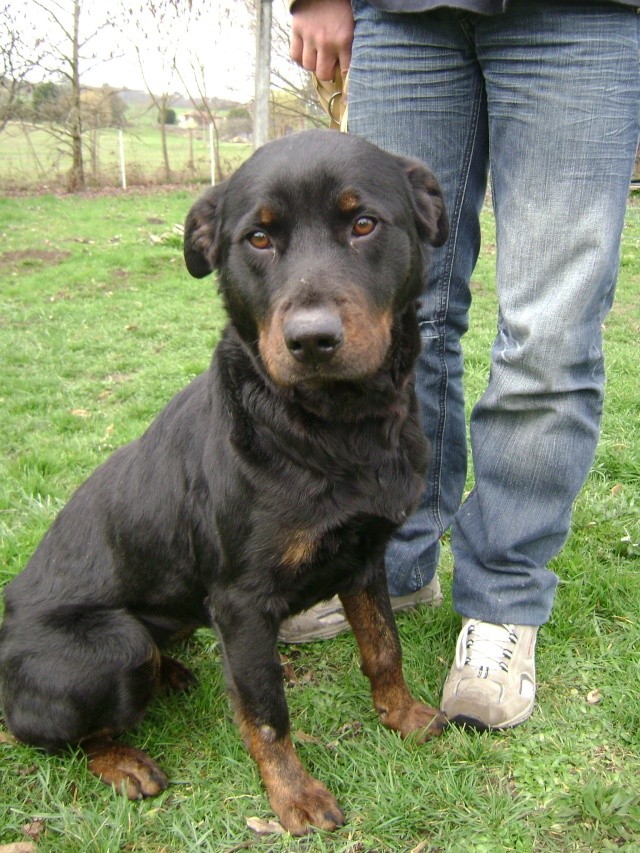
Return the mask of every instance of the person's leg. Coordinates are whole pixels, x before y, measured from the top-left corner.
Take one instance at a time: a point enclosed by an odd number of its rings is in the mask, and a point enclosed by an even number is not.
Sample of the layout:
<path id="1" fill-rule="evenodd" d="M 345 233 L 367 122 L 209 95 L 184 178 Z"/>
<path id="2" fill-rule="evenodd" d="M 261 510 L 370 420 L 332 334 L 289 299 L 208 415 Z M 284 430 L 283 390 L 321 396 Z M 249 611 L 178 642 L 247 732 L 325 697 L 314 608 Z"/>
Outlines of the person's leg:
<path id="1" fill-rule="evenodd" d="M 485 196 L 488 152 L 485 91 L 473 44 L 471 18 L 450 10 L 410 15 L 386 14 L 358 0 L 354 4 L 356 27 L 349 81 L 349 129 L 386 149 L 423 160 L 432 169 L 442 187 L 451 223 L 451 235 L 446 245 L 434 253 L 427 288 L 419 310 L 423 347 L 417 370 L 416 387 L 421 405 L 425 432 L 432 444 L 432 458 L 425 493 L 417 511 L 397 534 L 386 552 L 390 595 L 403 596 L 423 587 L 434 576 L 439 552 L 439 540 L 459 506 L 466 477 L 467 448 L 462 381 L 463 364 L 460 339 L 468 328 L 469 282 L 480 246 L 479 212 Z"/>
<path id="2" fill-rule="evenodd" d="M 620 237 L 638 138 L 639 82 L 638 59 L 638 15 L 614 4 L 534 3 L 515 0 L 506 15 L 477 21 L 477 44 L 488 96 L 492 185 L 497 231 L 498 334 L 492 350 L 489 386 L 472 413 L 471 427 L 475 488 L 454 519 L 452 536 L 455 561 L 454 602 L 459 613 L 488 621 L 540 625 L 549 618 L 557 578 L 546 568 L 567 537 L 572 503 L 592 464 L 598 438 L 604 383 L 601 325 L 611 305 L 618 269 Z"/>
<path id="3" fill-rule="evenodd" d="M 572 504 L 592 464 L 599 431 L 604 382 L 601 324 L 613 300 L 625 206 L 637 143 L 640 94 L 638 63 L 638 15 L 616 4 L 514 1 L 505 15 L 477 20 L 476 43 L 487 91 L 492 183 L 497 230 L 498 335 L 492 348 L 489 386 L 473 411 L 470 425 L 476 486 L 453 520 L 454 606 L 466 618 L 454 665 L 444 690 L 443 708 L 451 717 L 500 728 L 520 723 L 531 713 L 536 686 L 533 659 L 536 627 L 548 620 L 558 579 L 546 566 L 562 547 L 569 529 Z M 521 656 L 517 668 L 509 659 Z"/>

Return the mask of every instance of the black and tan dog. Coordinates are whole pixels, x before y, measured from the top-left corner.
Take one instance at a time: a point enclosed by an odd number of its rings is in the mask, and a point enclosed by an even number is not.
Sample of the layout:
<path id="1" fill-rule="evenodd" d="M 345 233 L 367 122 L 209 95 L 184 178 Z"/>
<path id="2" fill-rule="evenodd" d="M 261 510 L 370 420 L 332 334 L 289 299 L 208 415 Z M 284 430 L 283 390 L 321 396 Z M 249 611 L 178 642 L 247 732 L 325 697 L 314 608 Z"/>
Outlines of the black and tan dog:
<path id="1" fill-rule="evenodd" d="M 273 808 L 287 830 L 300 835 L 312 825 L 332 829 L 345 820 L 334 797 L 304 770 L 292 746 L 277 641 L 280 620 L 338 592 L 354 631 L 382 723 L 400 732 L 426 738 L 442 731 L 443 716 L 410 696 L 402 675 L 400 646 L 385 584 L 384 551 L 389 535 L 410 513 L 422 487 L 429 452 L 417 418 L 411 371 L 420 345 L 414 303 L 423 289 L 429 247 L 446 239 L 447 221 L 438 184 L 425 166 L 384 152 L 354 136 L 315 130 L 273 142 L 258 150 L 228 181 L 205 193 L 190 211 L 184 228 L 187 269 L 199 278 L 215 270 L 230 320 L 208 369 L 170 402 L 140 439 L 118 450 L 79 488 L 53 524 L 24 571 L 7 586 L 4 622 L 0 632 L 0 694 L 7 726 L 21 741 L 51 749 L 81 743 L 92 771 L 133 798 L 156 794 L 167 785 L 163 773 L 146 754 L 111 739 L 140 720 L 151 698 L 162 689 L 187 687 L 193 676 L 159 649 L 198 626 L 214 626 L 220 635 L 227 680 L 245 742 L 257 762 Z"/>

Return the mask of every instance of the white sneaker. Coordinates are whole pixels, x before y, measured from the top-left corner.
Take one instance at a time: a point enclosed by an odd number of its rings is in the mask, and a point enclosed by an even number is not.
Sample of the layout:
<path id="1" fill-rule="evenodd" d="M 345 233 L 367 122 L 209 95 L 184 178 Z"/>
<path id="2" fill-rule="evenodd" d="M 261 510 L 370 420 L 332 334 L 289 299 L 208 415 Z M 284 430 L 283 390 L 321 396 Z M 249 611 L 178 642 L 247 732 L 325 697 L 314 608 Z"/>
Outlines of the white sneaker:
<path id="1" fill-rule="evenodd" d="M 533 711 L 536 690 L 535 669 L 535 647 L 538 628 L 534 626 L 491 623 L 465 618 L 457 643 L 455 660 L 445 683 L 441 708 L 451 722 L 468 725 L 480 729 L 500 729 L 513 727 L 525 721 Z"/>

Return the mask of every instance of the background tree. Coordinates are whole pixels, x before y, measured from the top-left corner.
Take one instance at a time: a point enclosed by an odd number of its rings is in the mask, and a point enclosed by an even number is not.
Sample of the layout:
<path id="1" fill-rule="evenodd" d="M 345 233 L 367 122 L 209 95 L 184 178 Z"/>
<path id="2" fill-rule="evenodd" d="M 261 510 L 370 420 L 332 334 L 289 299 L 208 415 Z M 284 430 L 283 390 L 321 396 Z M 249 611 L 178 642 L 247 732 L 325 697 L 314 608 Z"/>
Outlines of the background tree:
<path id="1" fill-rule="evenodd" d="M 118 16 L 124 37 L 129 40 L 136 55 L 144 84 L 156 113 L 160 117 L 165 117 L 175 100 L 177 86 L 176 57 L 183 44 L 191 23 L 196 16 L 195 1 L 185 2 L 181 0 L 136 0 L 132 3 L 122 0 Z M 172 181 L 172 176 L 167 139 L 167 122 L 157 121 L 161 139 L 165 181 Z"/>
<path id="2" fill-rule="evenodd" d="M 119 95 L 117 90 L 107 85 L 97 88 L 91 88 L 83 89 L 81 93 L 81 111 L 83 119 L 83 145 L 88 150 L 91 162 L 91 174 L 96 183 L 99 179 L 99 158 L 100 130 L 107 127 L 123 128 L 125 121 L 125 113 L 127 106 Z"/>
<path id="3" fill-rule="evenodd" d="M 42 40 L 33 33 L 24 23 L 28 20 L 26 3 L 0 3 L 0 133 L 5 129 L 9 121 L 21 118 L 25 105 L 29 99 L 30 86 L 28 82 L 29 75 L 38 64 L 42 50 Z"/>
<path id="4" fill-rule="evenodd" d="M 273 0 L 273 12 L 271 24 L 271 136 L 278 136 L 284 126 L 297 129 L 303 126 L 329 126 L 328 118 L 320 106 L 312 82 L 311 75 L 294 64 L 290 58 L 290 19 L 289 4 L 283 0 Z M 260 0 L 242 0 L 253 26 L 256 19 L 256 7 Z"/>
<path id="5" fill-rule="evenodd" d="M 225 176 L 220 154 L 220 142 L 223 134 L 222 127 L 225 122 L 221 114 L 223 107 L 219 99 L 213 96 L 209 91 L 210 69 L 207 61 L 209 54 L 203 50 L 188 50 L 186 61 L 183 53 L 174 57 L 174 72 L 182 89 L 201 118 L 201 125 L 211 127 L 213 147 L 214 175 L 216 182 Z M 191 15 L 184 32 L 185 44 L 192 44 L 198 40 L 193 38 L 194 32 L 198 30 L 210 33 L 212 41 L 223 42 L 223 29 L 238 21 L 237 10 L 238 0 L 221 0 L 217 3 L 212 3 L 207 0 L 190 0 Z M 250 69 L 245 69 L 246 74 L 250 74 Z M 246 17 L 242 21 L 246 26 Z"/>
<path id="6" fill-rule="evenodd" d="M 166 108 L 163 113 L 158 113 L 158 122 L 163 123 L 167 125 L 176 125 L 177 121 L 177 115 L 175 110 L 171 108 Z"/>
<path id="7" fill-rule="evenodd" d="M 299 68 L 290 60 L 290 16 L 287 8 L 283 16 L 282 8 L 275 5 L 274 10 L 280 13 L 273 16 L 271 36 L 272 64 L 272 91 L 287 93 L 287 97 L 279 101 L 279 106 L 273 113 L 275 124 L 288 120 L 289 124 L 298 128 L 302 117 L 307 123 L 319 127 L 328 126 L 328 118 L 320 106 L 317 96 L 313 87 L 311 74 Z M 244 0 L 251 3 L 259 2 L 259 0 Z"/>
<path id="8" fill-rule="evenodd" d="M 70 152 L 72 164 L 67 176 L 66 187 L 70 193 L 85 189 L 86 183 L 83 153 L 83 123 L 81 73 L 97 60 L 91 49 L 91 43 L 98 34 L 111 26 L 107 7 L 86 3 L 92 15 L 82 16 L 83 0 L 30 0 L 38 8 L 47 22 L 47 39 L 44 52 L 38 63 L 41 72 L 46 78 L 63 80 L 66 100 L 66 115 L 63 121 L 60 115 L 50 119 L 49 130 Z M 60 107 L 64 102 L 56 99 Z M 85 16 L 89 24 L 83 24 Z"/>

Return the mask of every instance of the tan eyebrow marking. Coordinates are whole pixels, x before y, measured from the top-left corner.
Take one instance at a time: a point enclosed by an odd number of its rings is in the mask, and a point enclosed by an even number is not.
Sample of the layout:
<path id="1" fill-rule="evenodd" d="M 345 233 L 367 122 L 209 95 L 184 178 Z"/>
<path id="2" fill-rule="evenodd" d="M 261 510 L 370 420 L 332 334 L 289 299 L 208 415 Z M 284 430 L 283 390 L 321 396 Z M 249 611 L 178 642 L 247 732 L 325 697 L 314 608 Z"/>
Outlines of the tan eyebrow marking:
<path id="1" fill-rule="evenodd" d="M 272 209 L 265 205 L 259 209 L 258 214 L 259 221 L 261 225 L 266 227 L 272 224 L 275 220 L 276 216 Z"/>
<path id="2" fill-rule="evenodd" d="M 349 213 L 355 210 L 360 204 L 360 199 L 357 193 L 352 190 L 346 190 L 340 197 L 338 201 L 338 206 L 342 213 Z"/>

